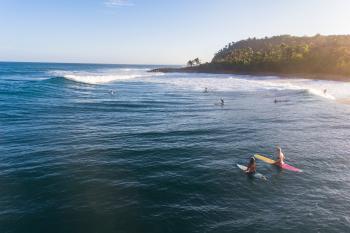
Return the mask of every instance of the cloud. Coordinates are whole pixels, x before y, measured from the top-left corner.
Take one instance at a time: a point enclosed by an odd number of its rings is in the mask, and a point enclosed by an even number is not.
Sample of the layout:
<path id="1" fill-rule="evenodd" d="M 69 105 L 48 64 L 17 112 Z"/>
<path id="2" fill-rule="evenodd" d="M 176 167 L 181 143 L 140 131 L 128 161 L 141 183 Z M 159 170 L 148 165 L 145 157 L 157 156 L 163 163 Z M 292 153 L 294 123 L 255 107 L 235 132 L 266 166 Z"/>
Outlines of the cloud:
<path id="1" fill-rule="evenodd" d="M 134 6 L 134 4 L 128 0 L 107 0 L 103 3 L 108 7 L 121 7 L 130 6 Z"/>

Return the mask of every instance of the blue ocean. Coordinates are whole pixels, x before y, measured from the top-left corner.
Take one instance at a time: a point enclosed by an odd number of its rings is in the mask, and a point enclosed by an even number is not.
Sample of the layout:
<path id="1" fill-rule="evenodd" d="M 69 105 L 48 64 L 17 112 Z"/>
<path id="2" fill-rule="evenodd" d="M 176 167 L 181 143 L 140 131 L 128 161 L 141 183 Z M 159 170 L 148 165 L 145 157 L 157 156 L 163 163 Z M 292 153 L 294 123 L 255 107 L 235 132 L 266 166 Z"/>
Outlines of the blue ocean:
<path id="1" fill-rule="evenodd" d="M 350 106 L 347 101 L 350 96 L 350 83 L 286 78 L 236 75 L 163 73 L 151 73 L 146 71 L 160 66 L 35 63 L 3 63 L 0 69 L 0 233 L 13 233 L 61 232 L 68 233 L 128 233 L 145 232 L 149 233 L 236 232 L 350 232 Z M 287 163 L 304 171 L 299 173 L 281 169 L 257 160 L 257 171 L 267 177 L 267 181 L 248 176 L 235 165 L 246 164 L 256 152 L 274 159 L 275 146 L 280 146 L 285 154 Z M 226 104 L 219 104 L 221 97 Z"/>

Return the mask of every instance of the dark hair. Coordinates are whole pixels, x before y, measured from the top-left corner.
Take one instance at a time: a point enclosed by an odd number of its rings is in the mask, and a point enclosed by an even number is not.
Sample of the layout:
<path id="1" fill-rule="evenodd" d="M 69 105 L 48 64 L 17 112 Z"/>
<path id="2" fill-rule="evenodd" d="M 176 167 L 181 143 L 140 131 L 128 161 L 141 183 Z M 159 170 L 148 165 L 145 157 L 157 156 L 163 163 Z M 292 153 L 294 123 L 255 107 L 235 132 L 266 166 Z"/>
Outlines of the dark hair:
<path id="1" fill-rule="evenodd" d="M 255 163 L 255 159 L 256 158 L 252 157 L 250 158 L 250 162 L 248 163 L 253 164 Z"/>

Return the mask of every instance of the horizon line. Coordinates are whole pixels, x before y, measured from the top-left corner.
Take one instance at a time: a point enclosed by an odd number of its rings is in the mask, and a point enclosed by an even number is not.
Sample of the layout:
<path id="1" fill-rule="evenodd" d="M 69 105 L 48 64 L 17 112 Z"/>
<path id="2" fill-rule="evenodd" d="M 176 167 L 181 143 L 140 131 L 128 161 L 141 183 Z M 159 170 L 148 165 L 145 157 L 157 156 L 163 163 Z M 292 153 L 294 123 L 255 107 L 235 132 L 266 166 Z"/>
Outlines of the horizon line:
<path id="1" fill-rule="evenodd" d="M 184 64 L 152 64 L 134 63 L 111 63 L 93 62 L 69 62 L 51 61 L 23 61 L 5 60 L 0 60 L 0 63 L 30 63 L 57 64 L 67 64 L 86 65 L 129 65 L 148 66 L 184 66 Z"/>

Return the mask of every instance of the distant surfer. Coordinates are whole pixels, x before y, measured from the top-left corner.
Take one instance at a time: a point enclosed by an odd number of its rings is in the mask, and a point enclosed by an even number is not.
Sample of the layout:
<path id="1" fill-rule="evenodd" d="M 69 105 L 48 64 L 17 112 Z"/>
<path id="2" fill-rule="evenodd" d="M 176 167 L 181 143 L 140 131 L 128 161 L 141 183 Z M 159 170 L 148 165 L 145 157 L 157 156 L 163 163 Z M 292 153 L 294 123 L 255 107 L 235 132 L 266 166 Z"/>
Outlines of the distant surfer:
<path id="1" fill-rule="evenodd" d="M 327 89 L 323 89 L 325 90 L 323 92 L 325 96 L 327 93 Z"/>
<path id="2" fill-rule="evenodd" d="M 254 157 L 251 157 L 249 161 L 249 165 L 248 163 L 247 168 L 245 172 L 248 174 L 255 174 L 256 172 L 256 161 Z"/>
<path id="3" fill-rule="evenodd" d="M 284 163 L 285 157 L 284 153 L 283 153 L 281 148 L 278 145 L 276 148 L 277 159 L 274 164 L 278 166 L 282 166 Z"/>
<path id="4" fill-rule="evenodd" d="M 278 100 L 276 97 L 274 101 L 275 104 L 283 102 L 289 102 L 289 100 Z"/>
<path id="5" fill-rule="evenodd" d="M 110 90 L 110 94 L 113 95 L 115 94 L 115 90 Z"/>
<path id="6" fill-rule="evenodd" d="M 219 104 L 222 108 L 223 107 L 225 103 L 223 98 L 221 98 L 219 103 L 215 103 L 213 104 L 218 106 Z"/>
<path id="7" fill-rule="evenodd" d="M 205 86 L 204 93 L 208 93 L 208 88 L 206 87 Z"/>

